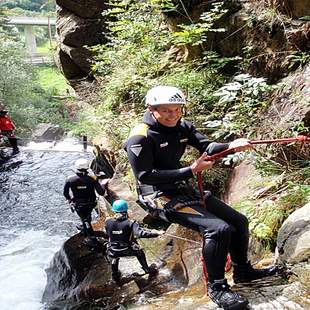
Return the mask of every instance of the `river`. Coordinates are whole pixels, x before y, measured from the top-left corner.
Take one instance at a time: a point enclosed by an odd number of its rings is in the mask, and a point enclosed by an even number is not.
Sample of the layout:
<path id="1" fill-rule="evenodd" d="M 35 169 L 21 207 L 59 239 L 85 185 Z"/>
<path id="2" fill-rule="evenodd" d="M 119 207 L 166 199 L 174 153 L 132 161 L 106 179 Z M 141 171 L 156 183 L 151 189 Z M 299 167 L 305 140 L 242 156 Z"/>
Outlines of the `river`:
<path id="1" fill-rule="evenodd" d="M 62 194 L 65 177 L 73 173 L 73 165 L 75 160 L 81 157 L 91 158 L 91 154 L 87 152 L 81 153 L 83 147 L 74 140 L 68 140 L 55 145 L 51 143 L 30 143 L 28 147 L 22 148 L 21 153 L 7 161 L 0 169 L 0 285 L 1 289 L 0 300 L 0 310 L 35 310 L 45 308 L 41 301 L 46 282 L 45 268 L 47 268 L 54 255 L 60 248 L 65 239 L 77 232 L 76 225 L 80 223 L 77 214 L 72 214 Z"/>

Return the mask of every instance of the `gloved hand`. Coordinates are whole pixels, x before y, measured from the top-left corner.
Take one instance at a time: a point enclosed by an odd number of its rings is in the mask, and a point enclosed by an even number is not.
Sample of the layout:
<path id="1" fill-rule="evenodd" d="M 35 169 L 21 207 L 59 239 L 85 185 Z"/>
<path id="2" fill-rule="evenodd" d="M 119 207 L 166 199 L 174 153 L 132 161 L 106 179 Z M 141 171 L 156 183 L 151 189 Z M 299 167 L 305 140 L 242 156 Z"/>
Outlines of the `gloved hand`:
<path id="1" fill-rule="evenodd" d="M 88 176 L 89 176 L 95 180 L 97 180 L 97 177 L 93 171 L 89 168 L 87 171 Z"/>
<path id="2" fill-rule="evenodd" d="M 161 235 L 165 234 L 165 230 L 157 230 L 158 235 L 161 236 Z"/>
<path id="3" fill-rule="evenodd" d="M 153 229 L 149 231 L 151 231 L 151 232 L 158 235 L 159 236 L 163 235 L 165 232 L 165 230 L 159 230 Z"/>
<path id="4" fill-rule="evenodd" d="M 67 200 L 70 206 L 70 209 L 73 214 L 75 211 L 73 199 L 69 199 L 71 200 Z"/>

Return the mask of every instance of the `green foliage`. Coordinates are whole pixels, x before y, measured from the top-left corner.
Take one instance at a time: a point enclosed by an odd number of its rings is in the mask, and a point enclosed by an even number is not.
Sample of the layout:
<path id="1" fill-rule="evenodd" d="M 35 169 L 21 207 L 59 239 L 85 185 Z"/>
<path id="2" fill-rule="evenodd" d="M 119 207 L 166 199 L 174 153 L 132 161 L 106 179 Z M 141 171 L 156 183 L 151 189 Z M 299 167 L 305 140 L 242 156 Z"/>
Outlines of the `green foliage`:
<path id="1" fill-rule="evenodd" d="M 51 94 L 59 95 L 63 95 L 66 94 L 67 90 L 71 88 L 67 83 L 67 82 L 56 66 L 50 66 L 46 65 L 44 66 L 36 67 L 34 68 L 35 78 L 38 82 L 41 87 L 47 92 Z"/>
<path id="2" fill-rule="evenodd" d="M 287 210 L 294 210 L 304 205 L 308 202 L 310 201 L 310 178 L 308 178 L 308 184 L 298 184 L 291 181 L 288 181 L 287 185 L 287 189 L 280 198 L 280 202 L 283 207 Z M 310 170 L 309 168 L 308 173 Z"/>
<path id="3" fill-rule="evenodd" d="M 51 11 L 55 11 L 55 2 L 51 0 L 5 0 L 3 1 L 2 2 L 2 6 L 11 9 L 18 7 L 24 10 L 40 12 L 45 11 L 49 12 Z"/>
<path id="4" fill-rule="evenodd" d="M 240 202 L 235 207 L 247 215 L 250 222 L 250 229 L 253 234 L 262 241 L 266 248 L 273 250 L 276 244 L 276 240 L 278 231 L 283 222 L 290 214 L 310 201 L 310 168 L 309 161 L 304 163 L 303 169 L 299 167 L 292 171 L 285 171 L 285 167 L 281 166 L 277 163 L 271 162 L 265 161 L 259 171 L 265 171 L 265 175 L 272 176 L 278 174 L 280 175 L 267 184 L 260 184 L 261 193 L 255 198 Z"/>
<path id="5" fill-rule="evenodd" d="M 218 57 L 213 52 L 211 61 L 211 52 L 206 58 L 185 64 L 174 65 L 166 51 L 171 44 L 172 37 L 167 28 L 162 26 L 160 14 L 161 10 L 175 10 L 174 6 L 168 1 L 164 2 L 154 0 L 145 2 L 133 1 L 129 2 L 121 1 L 112 1 L 110 4 L 112 8 L 106 11 L 105 15 L 109 17 L 113 16 L 112 21 L 108 23 L 110 31 L 110 40 L 108 44 L 98 46 L 93 50 L 98 54 L 93 69 L 96 74 L 101 76 L 103 86 L 102 90 L 104 104 L 115 110 L 119 109 L 143 111 L 144 107 L 143 99 L 147 90 L 151 87 L 161 84 L 174 85 L 181 88 L 187 93 L 189 100 L 193 103 L 190 108 L 192 114 L 207 106 L 212 106 L 214 100 L 211 96 L 212 92 L 222 84 L 223 78 L 216 72 L 232 59 L 228 58 L 224 60 Z M 220 9 L 216 9 L 216 13 L 212 11 L 204 14 L 202 18 L 206 24 L 210 25 Z"/>
<path id="6" fill-rule="evenodd" d="M 203 123 L 206 127 L 214 130 L 213 137 L 216 139 L 222 138 L 226 139 L 232 136 L 243 136 L 246 130 L 255 120 L 255 116 L 259 111 L 267 106 L 267 103 L 264 98 L 272 88 L 268 85 L 267 85 L 264 78 L 255 78 L 247 74 L 241 74 L 234 77 L 232 81 L 219 89 L 213 95 L 219 99 L 214 107 L 213 114 Z"/>
<path id="7" fill-rule="evenodd" d="M 10 33 L 3 33 L 0 37 L 0 99 L 3 99 L 8 110 L 18 129 L 19 134 L 29 134 L 32 128 L 39 122 L 51 122 L 60 124 L 66 121 L 66 113 L 61 101 L 52 97 L 58 92 L 54 90 L 44 90 L 37 81 L 33 68 L 25 62 L 25 57 L 23 45 L 20 42 L 12 40 Z"/>
<path id="8" fill-rule="evenodd" d="M 181 31 L 177 31 L 172 34 L 172 38 L 171 43 L 178 46 L 187 45 L 191 45 L 193 46 L 201 44 L 207 40 L 207 33 L 214 32 L 223 32 L 226 30 L 223 28 L 214 28 L 214 22 L 222 17 L 227 11 L 226 9 L 223 9 L 224 2 L 213 3 L 213 8 L 209 11 L 205 12 L 201 14 L 199 22 L 196 23 L 191 20 L 191 24 L 187 25 L 183 24 L 184 25 L 178 25 Z"/>
<path id="9" fill-rule="evenodd" d="M 243 201 L 233 207 L 246 215 L 249 221 L 249 227 L 251 234 L 261 241 L 265 248 L 273 251 L 276 245 L 276 240 L 279 228 L 280 228 L 283 222 L 288 216 L 291 212 L 289 210 L 285 210 L 280 204 L 278 204 L 271 200 L 266 200 L 259 202 L 249 200 Z"/>
<path id="10" fill-rule="evenodd" d="M 310 57 L 309 53 L 303 52 L 294 52 L 294 53 L 288 56 L 287 57 L 290 63 L 288 68 L 291 69 L 296 69 L 300 67 L 303 67 L 310 62 Z"/>

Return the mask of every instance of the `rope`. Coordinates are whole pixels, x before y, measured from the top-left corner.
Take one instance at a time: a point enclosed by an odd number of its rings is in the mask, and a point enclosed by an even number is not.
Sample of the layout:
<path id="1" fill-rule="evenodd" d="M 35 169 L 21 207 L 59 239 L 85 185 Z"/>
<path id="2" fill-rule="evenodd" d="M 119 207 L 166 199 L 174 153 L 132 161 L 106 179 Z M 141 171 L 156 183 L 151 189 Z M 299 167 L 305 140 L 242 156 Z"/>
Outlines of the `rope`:
<path id="1" fill-rule="evenodd" d="M 177 236 L 167 233 L 164 234 L 164 235 L 174 238 L 189 242 L 193 243 L 198 244 L 201 246 L 201 243 L 200 242 L 185 238 Z"/>

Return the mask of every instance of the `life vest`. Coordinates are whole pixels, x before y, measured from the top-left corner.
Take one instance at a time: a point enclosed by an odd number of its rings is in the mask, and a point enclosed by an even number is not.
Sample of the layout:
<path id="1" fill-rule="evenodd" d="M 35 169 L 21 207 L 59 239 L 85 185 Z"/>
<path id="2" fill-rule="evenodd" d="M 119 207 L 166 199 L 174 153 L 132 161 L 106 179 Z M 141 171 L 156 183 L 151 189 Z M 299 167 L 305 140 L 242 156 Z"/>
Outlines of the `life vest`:
<path id="1" fill-rule="evenodd" d="M 4 115 L 2 116 L 0 116 L 0 130 L 3 131 L 13 131 L 15 128 L 14 124 L 8 116 Z"/>

